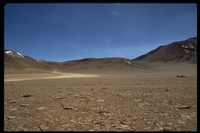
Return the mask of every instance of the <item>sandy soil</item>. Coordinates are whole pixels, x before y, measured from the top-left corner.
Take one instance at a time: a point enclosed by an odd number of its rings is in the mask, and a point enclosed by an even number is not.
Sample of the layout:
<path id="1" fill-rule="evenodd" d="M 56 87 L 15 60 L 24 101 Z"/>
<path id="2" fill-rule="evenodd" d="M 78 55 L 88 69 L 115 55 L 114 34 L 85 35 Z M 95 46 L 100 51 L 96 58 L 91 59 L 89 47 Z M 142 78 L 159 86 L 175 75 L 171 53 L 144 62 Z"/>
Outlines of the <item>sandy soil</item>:
<path id="1" fill-rule="evenodd" d="M 4 77 L 4 81 L 17 81 L 32 80 L 36 80 L 51 79 L 69 78 L 73 78 L 88 77 L 98 77 L 98 75 L 81 74 L 68 73 L 54 72 L 53 72 L 51 73 L 35 74 L 5 74 Z"/>
<path id="2" fill-rule="evenodd" d="M 4 130 L 7 131 L 197 131 L 197 75 L 192 74 L 183 78 L 178 78 L 173 72 L 169 73 L 167 70 L 167 73 L 143 74 L 124 74 L 99 75 L 99 77 L 80 77 L 83 76 L 98 76 L 96 75 L 79 75 L 67 74 L 63 75 L 58 73 L 51 74 L 45 73 L 42 75 L 35 74 L 29 75 L 23 75 L 15 74 L 13 75 L 5 74 L 4 91 Z M 8 81 L 12 79 L 26 79 L 28 78 L 32 79 L 39 78 L 38 80 Z M 55 76 L 65 76 L 61 78 L 56 79 Z M 69 78 L 68 76 L 74 76 L 77 78 Z M 49 79 L 44 79 L 48 77 L 52 77 Z"/>

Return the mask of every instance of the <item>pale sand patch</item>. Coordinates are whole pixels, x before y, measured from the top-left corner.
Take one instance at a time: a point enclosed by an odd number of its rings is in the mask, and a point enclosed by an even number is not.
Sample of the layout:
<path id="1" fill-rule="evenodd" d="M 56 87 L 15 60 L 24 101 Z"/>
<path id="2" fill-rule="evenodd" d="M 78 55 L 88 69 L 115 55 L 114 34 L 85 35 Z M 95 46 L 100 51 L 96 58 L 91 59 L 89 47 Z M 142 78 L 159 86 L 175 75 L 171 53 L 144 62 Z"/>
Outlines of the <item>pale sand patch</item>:
<path id="1" fill-rule="evenodd" d="M 74 78 L 89 77 L 99 77 L 99 75 L 95 75 L 83 74 L 65 73 L 55 72 L 54 73 L 42 74 L 5 74 L 4 77 L 4 81 L 17 81 L 32 80 L 50 79 L 66 78 Z"/>

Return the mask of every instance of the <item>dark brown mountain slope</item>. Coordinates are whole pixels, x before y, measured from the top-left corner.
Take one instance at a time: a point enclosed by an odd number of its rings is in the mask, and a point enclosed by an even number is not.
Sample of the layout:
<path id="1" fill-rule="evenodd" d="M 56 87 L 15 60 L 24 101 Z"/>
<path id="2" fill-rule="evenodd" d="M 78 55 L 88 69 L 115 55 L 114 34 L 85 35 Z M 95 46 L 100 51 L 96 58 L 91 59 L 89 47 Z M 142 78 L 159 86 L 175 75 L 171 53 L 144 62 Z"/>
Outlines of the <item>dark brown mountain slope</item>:
<path id="1" fill-rule="evenodd" d="M 163 62 L 164 64 L 170 62 L 193 63 L 197 64 L 197 39 L 196 37 L 190 38 L 184 41 L 176 42 L 163 46 L 158 47 L 157 49 L 153 50 L 148 53 L 137 58 L 132 60 L 124 58 L 88 58 L 63 62 L 53 62 L 41 60 L 37 60 L 32 58 L 28 56 L 24 56 L 19 53 L 12 50 L 4 49 L 4 69 L 7 74 L 7 72 L 11 73 L 13 72 L 22 73 L 28 73 L 23 70 L 32 70 L 47 71 L 51 72 L 56 71 L 64 72 L 93 73 L 100 73 L 107 72 L 111 73 L 126 72 L 134 72 L 141 71 L 145 72 L 155 70 L 157 70 L 157 65 L 153 62 Z"/>
<path id="2" fill-rule="evenodd" d="M 4 69 L 7 74 L 7 72 L 11 73 L 15 71 L 15 73 L 22 73 L 21 70 L 24 73 L 28 73 L 24 70 L 43 70 L 53 72 L 53 71 L 64 72 L 68 72 L 89 73 L 96 73 L 107 72 L 111 73 L 119 71 L 137 71 L 141 69 L 144 70 L 150 70 L 155 69 L 149 66 L 143 65 L 134 61 L 124 58 L 119 58 L 115 57 L 111 58 L 88 58 L 63 62 L 57 63 L 59 62 L 52 62 L 34 59 L 28 56 L 24 56 L 19 53 L 12 50 L 10 50 L 6 49 L 4 53 Z"/>
<path id="3" fill-rule="evenodd" d="M 76 60 L 64 62 L 59 64 L 58 67 L 59 70 L 68 71 L 74 71 L 72 72 L 79 71 L 77 72 L 85 71 L 89 71 L 87 72 L 94 71 L 114 71 L 130 71 L 138 69 L 143 69 L 150 70 L 155 69 L 149 66 L 143 65 L 134 61 L 124 58 L 120 58 L 114 57 L 112 58 L 87 58 L 79 60 Z"/>
<path id="4" fill-rule="evenodd" d="M 24 56 L 17 52 L 12 50 L 6 49 L 4 51 L 4 70 L 18 70 L 18 71 L 26 69 L 38 69 L 51 70 L 55 68 L 58 63 L 55 62 L 51 62 L 39 60 L 34 59 L 28 56 Z"/>
<path id="5" fill-rule="evenodd" d="M 175 42 L 172 43 L 164 46 L 161 46 L 156 49 L 149 52 L 148 53 L 138 57 L 132 60 L 137 61 L 156 62 L 171 62 L 169 61 L 178 62 L 183 62 L 185 61 L 191 63 L 197 63 L 197 37 L 193 37 L 183 41 Z"/>

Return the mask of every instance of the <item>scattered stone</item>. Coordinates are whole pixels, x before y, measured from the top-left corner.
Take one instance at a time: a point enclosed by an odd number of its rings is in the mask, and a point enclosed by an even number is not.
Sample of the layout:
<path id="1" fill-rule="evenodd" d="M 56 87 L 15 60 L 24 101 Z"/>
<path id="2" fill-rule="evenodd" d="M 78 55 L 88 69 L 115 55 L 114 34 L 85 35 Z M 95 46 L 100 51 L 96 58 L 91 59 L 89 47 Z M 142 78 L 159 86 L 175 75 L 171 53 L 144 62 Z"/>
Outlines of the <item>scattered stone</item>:
<path id="1" fill-rule="evenodd" d="M 77 109 L 73 107 L 65 105 L 63 105 L 63 108 L 69 110 L 73 110 L 77 111 Z"/>
<path id="2" fill-rule="evenodd" d="M 133 101 L 137 102 L 141 102 L 143 100 L 141 99 L 137 99 Z"/>
<path id="3" fill-rule="evenodd" d="M 36 111 L 40 111 L 46 109 L 46 107 L 40 107 L 36 109 Z"/>
<path id="4" fill-rule="evenodd" d="M 181 74 L 177 75 L 177 77 L 187 77 L 184 75 L 179 75 Z"/>
<path id="5" fill-rule="evenodd" d="M 45 131 L 49 129 L 50 128 L 44 125 L 40 125 L 39 127 L 41 131 Z"/>
<path id="6" fill-rule="evenodd" d="M 57 97 L 52 100 L 63 99 L 66 97 Z"/>
<path id="7" fill-rule="evenodd" d="M 76 123 L 76 120 L 72 119 L 71 118 L 70 122 L 75 123 Z"/>
<path id="8" fill-rule="evenodd" d="M 23 128 L 22 131 L 28 131 L 28 129 L 27 128 Z"/>
<path id="9" fill-rule="evenodd" d="M 89 108 L 93 110 L 98 110 L 100 108 L 96 107 L 98 108 Z"/>
<path id="10" fill-rule="evenodd" d="M 121 128 L 124 129 L 129 129 L 131 128 L 127 125 L 121 125 Z"/>
<path id="11" fill-rule="evenodd" d="M 14 100 L 12 100 L 8 102 L 9 104 L 12 103 L 16 103 L 16 101 Z"/>
<path id="12" fill-rule="evenodd" d="M 20 104 L 20 106 L 25 107 L 29 106 L 31 104 Z"/>
<path id="13" fill-rule="evenodd" d="M 97 102 L 104 102 L 104 100 L 100 99 L 98 99 Z"/>
<path id="14" fill-rule="evenodd" d="M 15 119 L 17 117 L 15 116 L 9 116 L 8 119 L 10 120 L 11 119 Z"/>
<path id="15" fill-rule="evenodd" d="M 188 113 L 185 113 L 181 114 L 181 117 L 185 119 L 191 119 L 192 120 L 189 114 Z"/>
<path id="16" fill-rule="evenodd" d="M 165 99 L 164 98 L 163 103 L 171 103 L 171 101 L 169 101 Z"/>
<path id="17" fill-rule="evenodd" d="M 178 104 L 172 107 L 177 108 L 180 106 L 180 105 L 181 104 Z"/>
<path id="18" fill-rule="evenodd" d="M 127 123 L 123 122 L 125 121 L 119 120 L 121 124 L 125 125 Z"/>
<path id="19" fill-rule="evenodd" d="M 107 114 L 111 112 L 109 112 L 104 110 L 101 110 L 99 111 L 96 112 L 102 114 Z"/>
<path id="20" fill-rule="evenodd" d="M 189 105 L 181 105 L 183 106 L 179 106 L 178 109 L 188 109 L 192 107 Z"/>
<path id="21" fill-rule="evenodd" d="M 23 128 L 23 126 L 20 126 L 16 128 L 18 132 L 19 131 L 23 131 L 24 126 Z"/>
<path id="22" fill-rule="evenodd" d="M 81 95 L 77 94 L 76 94 L 72 96 L 76 97 L 74 98 L 78 98 L 83 97 Z"/>
<path id="23" fill-rule="evenodd" d="M 33 95 L 29 94 L 25 94 L 25 95 L 22 96 L 24 97 L 31 97 Z"/>
<path id="24" fill-rule="evenodd" d="M 150 131 L 151 129 L 151 127 L 147 127 L 142 129 L 145 130 Z"/>
<path id="25" fill-rule="evenodd" d="M 16 103 L 15 100 L 12 100 L 8 102 L 9 104 L 12 103 Z"/>
<path id="26" fill-rule="evenodd" d="M 18 109 L 16 108 L 13 108 L 9 110 L 14 111 Z"/>

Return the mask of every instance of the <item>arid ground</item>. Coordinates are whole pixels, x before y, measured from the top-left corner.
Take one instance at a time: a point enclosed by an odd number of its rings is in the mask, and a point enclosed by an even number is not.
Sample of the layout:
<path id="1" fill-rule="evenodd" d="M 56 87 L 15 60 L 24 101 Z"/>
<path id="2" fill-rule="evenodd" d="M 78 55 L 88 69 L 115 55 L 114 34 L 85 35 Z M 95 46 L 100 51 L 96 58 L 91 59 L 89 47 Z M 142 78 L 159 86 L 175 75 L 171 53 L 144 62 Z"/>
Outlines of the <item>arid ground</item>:
<path id="1" fill-rule="evenodd" d="M 4 75 L 4 130 L 7 131 L 197 131 L 197 80 L 196 67 L 193 65 L 181 69 L 169 67 L 167 67 L 172 69 L 159 68 L 160 71 L 144 72 L 140 71 L 120 72 L 100 73 L 72 73 L 46 72 L 20 73 L 16 74 L 6 73 Z M 175 76 L 180 73 L 179 72 L 187 77 L 179 77 Z"/>

